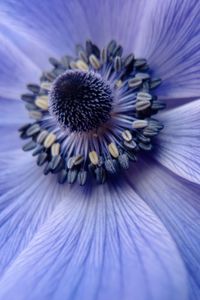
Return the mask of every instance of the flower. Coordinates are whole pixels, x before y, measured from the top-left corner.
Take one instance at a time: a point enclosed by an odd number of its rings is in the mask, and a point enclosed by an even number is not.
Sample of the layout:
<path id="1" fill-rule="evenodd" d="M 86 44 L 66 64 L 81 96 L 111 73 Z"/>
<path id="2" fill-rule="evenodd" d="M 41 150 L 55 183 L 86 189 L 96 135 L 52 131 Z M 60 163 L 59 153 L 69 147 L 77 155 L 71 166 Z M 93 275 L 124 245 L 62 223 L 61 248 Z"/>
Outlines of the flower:
<path id="1" fill-rule="evenodd" d="M 199 173 L 200 124 L 199 120 L 200 104 L 199 96 L 200 82 L 200 26 L 200 1 L 118 0 L 114 1 L 74 0 L 30 1 L 3 0 L 0 4 L 1 23 L 0 106 L 0 130 L 1 134 L 0 153 L 0 197 L 1 215 L 0 248 L 1 262 L 0 299 L 57 299 L 61 300 L 74 299 L 154 299 L 199 299 L 199 228 Z M 147 143 L 153 145 L 152 151 L 139 151 L 137 163 L 132 163 L 126 171 L 117 173 L 102 184 L 95 183 L 91 177 L 80 181 L 84 186 L 76 184 L 58 184 L 55 174 L 43 175 L 32 156 L 22 150 L 24 143 L 17 134 L 17 129 L 30 120 L 19 97 L 26 93 L 25 84 L 38 82 L 42 72 L 48 69 L 48 57 L 54 57 L 60 60 L 67 52 L 72 58 L 76 56 L 74 49 L 77 44 L 84 44 L 87 39 L 91 39 L 93 60 L 89 64 L 95 69 L 99 62 L 94 43 L 101 49 L 115 39 L 123 48 L 126 55 L 133 52 L 136 58 L 146 58 L 152 72 L 143 72 L 151 77 L 148 82 L 153 82 L 152 78 L 161 78 L 163 83 L 154 90 L 158 98 L 167 104 L 167 108 L 154 116 L 157 121 L 152 122 L 153 104 L 158 99 L 151 93 L 141 99 L 143 105 L 151 100 L 151 108 L 147 114 L 145 109 L 133 114 L 124 106 L 126 115 L 149 128 L 151 132 L 157 130 L 160 134 Z M 20 130 L 22 137 L 27 134 L 27 129 L 37 130 L 38 126 L 44 126 L 49 119 L 48 130 L 61 135 L 61 130 L 69 130 L 75 135 L 93 129 L 113 120 L 113 108 L 117 100 L 124 100 L 124 92 L 130 97 L 130 105 L 137 105 L 138 93 L 146 93 L 143 86 L 146 79 L 137 87 L 136 100 L 132 100 L 133 91 L 127 87 L 132 78 L 123 61 L 123 86 L 119 85 L 119 94 L 115 95 L 113 86 L 105 80 L 105 74 L 91 70 L 86 73 L 66 68 L 60 72 L 56 62 L 50 59 L 58 73 L 50 88 L 49 111 L 41 113 L 42 123 L 36 118 L 35 126 Z M 64 114 L 65 110 L 61 86 L 68 84 L 68 104 L 77 95 L 87 100 L 87 107 L 69 106 L 77 113 L 78 108 L 81 115 Z M 101 149 L 101 154 L 109 150 L 111 155 L 111 163 L 122 154 L 128 155 L 129 150 L 122 153 L 116 151 L 124 146 L 117 136 L 116 144 Z M 77 150 L 72 141 L 59 140 L 62 149 Z M 98 108 L 92 109 L 93 101 L 85 90 L 95 93 Z M 97 150 L 88 156 L 96 169 L 100 163 L 95 163 Z M 49 160 L 59 153 L 56 145 L 54 152 L 47 155 Z M 118 74 L 112 62 L 111 66 L 113 79 Z M 49 86 L 43 76 L 41 80 L 44 89 Z M 138 133 L 137 129 L 135 139 L 140 149 Z M 74 94 L 74 89 L 81 86 L 80 93 Z M 44 96 L 39 103 L 44 108 Z M 77 146 L 88 144 L 84 140 Z M 35 85 L 29 85 L 29 89 L 35 89 Z M 34 92 L 38 98 L 40 92 Z M 86 168 L 90 164 L 85 160 Z"/>

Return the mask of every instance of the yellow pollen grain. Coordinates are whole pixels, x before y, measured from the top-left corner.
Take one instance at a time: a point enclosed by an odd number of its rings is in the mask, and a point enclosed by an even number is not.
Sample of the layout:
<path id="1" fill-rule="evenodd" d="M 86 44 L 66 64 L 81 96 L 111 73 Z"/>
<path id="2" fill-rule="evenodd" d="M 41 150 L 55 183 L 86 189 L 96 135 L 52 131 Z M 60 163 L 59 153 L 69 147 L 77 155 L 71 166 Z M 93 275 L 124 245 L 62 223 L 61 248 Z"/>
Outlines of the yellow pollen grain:
<path id="1" fill-rule="evenodd" d="M 109 144 L 108 147 L 110 154 L 115 158 L 117 158 L 119 156 L 119 152 L 117 147 L 115 143 L 113 142 Z"/>
<path id="2" fill-rule="evenodd" d="M 130 131 L 128 130 L 126 130 L 122 132 L 122 136 L 125 141 L 130 142 L 132 139 L 132 135 Z"/>
<path id="3" fill-rule="evenodd" d="M 82 163 L 84 159 L 82 155 L 78 154 L 80 155 L 77 155 L 74 159 L 74 164 L 75 166 L 81 164 Z"/>
<path id="4" fill-rule="evenodd" d="M 78 60 L 76 63 L 77 68 L 83 71 L 88 71 L 89 68 L 87 64 L 82 60 Z"/>
<path id="5" fill-rule="evenodd" d="M 42 89 L 47 90 L 49 91 L 51 88 L 51 83 L 49 82 L 42 82 L 40 86 L 41 86 Z"/>
<path id="6" fill-rule="evenodd" d="M 97 57 L 93 54 L 91 55 L 90 55 L 89 59 L 90 63 L 93 67 L 95 69 L 99 69 L 101 65 L 100 62 Z"/>
<path id="7" fill-rule="evenodd" d="M 37 120 L 40 120 L 42 117 L 42 113 L 38 111 L 30 111 L 29 114 L 30 118 Z"/>
<path id="8" fill-rule="evenodd" d="M 56 135 L 52 133 L 48 134 L 48 135 L 45 140 L 44 143 L 45 148 L 50 148 L 56 140 Z"/>
<path id="9" fill-rule="evenodd" d="M 46 95 L 38 97 L 37 97 L 35 101 L 36 106 L 44 110 L 48 110 L 48 96 L 44 96 Z"/>
<path id="10" fill-rule="evenodd" d="M 148 124 L 149 123 L 145 120 L 135 120 L 132 125 L 133 128 L 136 129 L 140 129 L 145 128 Z"/>
<path id="11" fill-rule="evenodd" d="M 98 165 L 99 161 L 98 155 L 97 155 L 96 151 L 93 151 L 89 152 L 89 158 L 92 164 L 97 165 Z"/>
<path id="12" fill-rule="evenodd" d="M 58 143 L 54 143 L 51 147 L 51 152 L 52 156 L 54 156 L 59 155 L 60 151 L 60 144 Z"/>
<path id="13" fill-rule="evenodd" d="M 41 132 L 40 133 L 37 137 L 37 143 L 42 144 L 47 135 L 48 135 L 48 131 L 46 130 L 44 130 Z"/>
<path id="14" fill-rule="evenodd" d="M 73 69 L 77 69 L 77 65 L 75 61 L 71 61 L 70 63 L 70 67 Z"/>

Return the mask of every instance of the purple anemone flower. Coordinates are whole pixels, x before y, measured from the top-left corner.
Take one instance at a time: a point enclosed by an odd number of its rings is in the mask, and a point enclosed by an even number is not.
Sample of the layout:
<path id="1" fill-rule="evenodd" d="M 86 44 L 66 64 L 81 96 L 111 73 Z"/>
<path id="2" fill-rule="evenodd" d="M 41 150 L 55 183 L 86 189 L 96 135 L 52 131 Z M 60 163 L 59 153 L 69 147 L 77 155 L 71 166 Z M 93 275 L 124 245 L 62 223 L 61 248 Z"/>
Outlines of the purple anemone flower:
<path id="1" fill-rule="evenodd" d="M 200 2 L 196 0 L 41 0 L 1 0 L 0 5 L 0 137 L 0 299 L 5 300 L 122 300 L 200 300 L 200 204 L 199 200 L 200 168 L 200 49 Z"/>

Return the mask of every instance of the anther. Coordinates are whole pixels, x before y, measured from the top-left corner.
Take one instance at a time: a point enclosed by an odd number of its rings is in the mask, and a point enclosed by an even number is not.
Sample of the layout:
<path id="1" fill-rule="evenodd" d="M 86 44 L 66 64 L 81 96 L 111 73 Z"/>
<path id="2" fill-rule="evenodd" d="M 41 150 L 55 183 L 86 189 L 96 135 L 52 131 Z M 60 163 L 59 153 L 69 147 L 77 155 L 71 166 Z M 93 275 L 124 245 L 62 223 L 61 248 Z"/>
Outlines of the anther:
<path id="1" fill-rule="evenodd" d="M 121 70 L 122 66 L 122 64 L 121 57 L 117 56 L 115 58 L 114 65 L 115 71 L 118 72 Z"/>
<path id="2" fill-rule="evenodd" d="M 120 154 L 118 158 L 119 163 L 122 168 L 124 169 L 128 169 L 129 167 L 129 159 L 127 154 L 125 152 L 124 154 Z"/>
<path id="3" fill-rule="evenodd" d="M 87 172 L 85 170 L 81 170 L 78 174 L 78 182 L 81 186 L 85 185 L 87 178 Z"/>
<path id="4" fill-rule="evenodd" d="M 69 184 L 71 184 L 75 182 L 76 180 L 78 171 L 75 169 L 73 170 L 69 170 L 67 176 L 67 180 Z"/>
<path id="5" fill-rule="evenodd" d="M 99 69 L 101 65 L 100 66 L 100 62 L 96 56 L 92 54 L 93 55 L 90 55 L 89 59 L 90 63 L 93 67 L 95 69 Z"/>
<path id="6" fill-rule="evenodd" d="M 138 101 L 136 104 L 136 109 L 137 111 L 141 111 L 145 110 L 151 106 L 151 102 L 148 100 L 140 100 L 142 101 Z"/>
<path id="7" fill-rule="evenodd" d="M 38 166 L 42 166 L 45 162 L 47 159 L 47 153 L 45 152 L 41 152 L 43 153 L 40 153 L 37 159 L 37 164 Z"/>
<path id="8" fill-rule="evenodd" d="M 48 96 L 41 96 L 39 97 L 35 100 L 35 102 L 36 106 L 44 110 L 48 110 Z"/>
<path id="9" fill-rule="evenodd" d="M 58 182 L 61 184 L 65 183 L 67 179 L 67 172 L 64 168 L 63 171 L 62 169 L 58 176 Z"/>
<path id="10" fill-rule="evenodd" d="M 117 160 L 113 159 L 107 159 L 105 162 L 105 167 L 108 172 L 109 173 L 115 175 L 113 174 L 117 174 L 118 170 L 118 164 Z"/>
<path id="11" fill-rule="evenodd" d="M 92 164 L 94 165 L 98 165 L 99 161 L 98 155 L 97 155 L 96 151 L 93 151 L 89 152 L 89 158 Z"/>
<path id="12" fill-rule="evenodd" d="M 26 132 L 27 136 L 29 136 L 29 137 L 34 135 L 40 132 L 41 129 L 39 125 L 38 124 L 34 124 L 28 128 Z"/>
<path id="13" fill-rule="evenodd" d="M 44 145 L 46 148 L 50 148 L 52 144 L 56 141 L 56 135 L 52 133 L 51 134 L 50 132 L 44 141 Z"/>
<path id="14" fill-rule="evenodd" d="M 33 141 L 31 141 L 29 142 L 23 146 L 23 150 L 25 151 L 29 151 L 34 149 L 37 145 L 37 143 Z"/>
<path id="15" fill-rule="evenodd" d="M 137 100 L 140 101 L 147 101 L 148 99 L 148 101 L 152 100 L 152 98 L 151 94 L 144 92 L 140 92 L 138 93 L 137 94 Z"/>
<path id="16" fill-rule="evenodd" d="M 117 147 L 115 143 L 113 142 L 109 144 L 108 147 L 110 154 L 115 158 L 117 158 L 119 156 L 119 152 Z"/>
<path id="17" fill-rule="evenodd" d="M 126 141 L 125 140 L 124 145 L 127 149 L 132 150 L 133 150 L 137 148 L 137 144 L 136 143 L 133 139 L 132 141 L 128 141 L 130 142 Z"/>
<path id="18" fill-rule="evenodd" d="M 131 89 L 132 88 L 136 88 L 140 87 L 142 83 L 142 79 L 140 78 L 135 77 L 131 79 L 128 81 L 128 84 Z"/>
<path id="19" fill-rule="evenodd" d="M 54 143 L 51 147 L 51 152 L 52 156 L 55 156 L 59 154 L 60 150 L 60 144 L 58 143 Z"/>
<path id="20" fill-rule="evenodd" d="M 122 136 L 125 141 L 130 142 L 132 139 L 132 135 L 130 131 L 128 130 L 126 130 L 122 132 Z"/>
<path id="21" fill-rule="evenodd" d="M 44 131 L 41 131 L 39 135 L 37 137 L 37 143 L 42 144 L 46 137 L 47 137 L 48 133 L 48 131 L 46 130 L 42 130 Z"/>
<path id="22" fill-rule="evenodd" d="M 148 125 L 148 121 L 144 120 L 135 120 L 132 125 L 133 128 L 136 129 L 140 129 L 144 128 Z"/>
<path id="23" fill-rule="evenodd" d="M 86 71 L 87 72 L 89 68 L 87 64 L 82 60 L 78 60 L 76 63 L 77 68 L 83 71 Z"/>
<path id="24" fill-rule="evenodd" d="M 136 73 L 135 77 L 141 80 L 146 80 L 150 78 L 150 75 L 147 73 Z"/>
<path id="25" fill-rule="evenodd" d="M 51 87 L 51 83 L 47 82 L 45 82 L 45 81 L 41 83 L 40 87 L 45 90 L 50 91 Z"/>
<path id="26" fill-rule="evenodd" d="M 39 111 L 30 111 L 29 114 L 30 118 L 34 119 L 38 121 L 41 120 L 42 116 L 42 113 Z"/>

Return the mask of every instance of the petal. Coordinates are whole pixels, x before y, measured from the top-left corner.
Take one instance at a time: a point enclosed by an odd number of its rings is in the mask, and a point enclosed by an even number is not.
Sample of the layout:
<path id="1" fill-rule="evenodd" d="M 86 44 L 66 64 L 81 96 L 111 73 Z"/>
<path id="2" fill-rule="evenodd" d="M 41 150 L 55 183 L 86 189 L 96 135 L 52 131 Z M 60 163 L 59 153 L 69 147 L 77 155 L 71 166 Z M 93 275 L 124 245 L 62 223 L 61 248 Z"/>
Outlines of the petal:
<path id="1" fill-rule="evenodd" d="M 0 96 L 0 137 L 1 135 L 0 152 L 3 156 L 2 152 L 21 148 L 22 142 L 22 141 L 19 137 L 18 128 L 20 127 L 27 122 L 30 121 L 28 118 L 23 104 L 22 101 L 18 101 L 10 99 L 2 99 Z"/>
<path id="2" fill-rule="evenodd" d="M 74 186 L 70 189 L 63 189 L 62 200 L 52 215 L 36 235 L 30 244 L 9 267 L 0 283 L 0 291 L 1 299 L 12 299 L 17 294 L 18 300 L 27 299 L 47 300 L 54 299 L 64 300 L 85 299 L 89 300 L 96 299 L 108 300 L 113 299 L 163 300 L 172 299 L 187 299 L 187 283 L 185 270 L 174 243 L 158 218 L 127 184 L 120 187 L 105 185 L 97 186 L 93 189 L 88 187 L 84 189 Z M 50 204 L 53 197 L 49 197 Z"/>
<path id="3" fill-rule="evenodd" d="M 164 129 L 158 137 L 157 142 L 157 150 L 155 153 L 154 157 L 165 166 L 178 175 L 187 179 L 193 182 L 200 183 L 200 121 L 199 117 L 200 113 L 200 100 L 198 100 L 174 109 L 164 112 L 160 115 L 158 115 L 158 119 L 165 125 Z"/>
<path id="4" fill-rule="evenodd" d="M 18 52 L 21 51 L 23 55 L 24 55 L 28 58 L 25 58 L 29 60 L 33 63 L 40 69 L 44 69 L 49 68 L 49 65 L 48 58 L 55 55 L 51 50 L 43 45 L 40 40 L 33 39 L 33 37 L 25 32 L 21 30 L 19 32 L 18 28 L 10 26 L 10 24 L 4 24 L 0 23 L 0 31 L 3 37 L 5 37 L 12 43 L 13 43 L 18 50 Z M 0 20 L 1 23 L 3 21 L 1 20 Z"/>
<path id="5" fill-rule="evenodd" d="M 142 23 L 140 34 L 140 42 L 138 41 L 136 53 L 147 58 L 156 75 L 163 79 L 163 83 L 160 87 L 160 95 L 164 96 L 180 98 L 183 97 L 196 97 L 200 96 L 200 47 L 199 43 L 200 35 L 200 2 L 197 0 L 190 1 L 186 0 L 180 1 L 178 0 L 174 1 L 170 0 L 162 1 L 152 0 L 151 3 L 150 9 L 146 10 L 144 17 L 146 21 Z"/>
<path id="6" fill-rule="evenodd" d="M 1 258 L 0 267 L 0 275 L 1 275 L 14 258 L 24 249 L 33 237 L 48 216 L 49 216 L 60 199 L 59 192 L 59 186 L 57 185 L 55 179 L 52 183 L 49 175 L 47 179 L 42 173 L 42 170 L 36 166 L 33 158 L 19 150 L 6 152 L 0 156 L 0 228 L 0 254 Z"/>
<path id="7" fill-rule="evenodd" d="M 17 47 L 6 37 L 0 32 L 0 41 L 1 45 L 0 52 L 1 61 L 0 66 L 0 96 L 2 97 L 15 99 L 19 97 L 25 89 L 25 84 L 28 82 L 37 82 L 41 71 L 31 61 L 24 53 L 20 51 L 18 47 Z"/>
<path id="8" fill-rule="evenodd" d="M 112 39 L 115 39 L 123 45 L 127 51 L 133 51 L 133 46 L 136 39 L 145 5 L 148 7 L 148 2 L 144 0 L 128 0 L 125 2 L 121 0 L 111 1 L 102 0 L 98 1 L 88 0 L 81 0 L 70 1 L 54 0 L 50 1 L 46 0 L 41 1 L 37 0 L 30 1 L 26 0 L 19 1 L 15 0 L 1 1 L 0 7 L 2 22 L 11 28 L 17 28 L 38 41 L 42 44 L 46 44 L 46 47 L 51 49 L 59 55 L 70 51 L 74 54 L 74 48 L 77 43 L 84 43 L 86 39 L 90 38 L 100 46 L 103 46 Z"/>
<path id="9" fill-rule="evenodd" d="M 138 162 L 139 167 L 136 166 L 132 175 L 129 172 L 127 179 L 131 185 L 157 215 L 166 227 L 169 232 L 176 243 L 188 272 L 188 277 L 190 284 L 190 295 L 188 299 L 192 300 L 200 299 L 200 274 L 198 270 L 200 269 L 200 254 L 199 250 L 200 242 L 200 213 L 199 190 L 199 186 L 196 186 L 186 181 L 184 181 L 156 163 L 148 159 L 143 159 L 143 161 Z M 134 180 L 130 179 L 134 176 Z M 176 298 L 181 300 L 181 297 Z"/>

